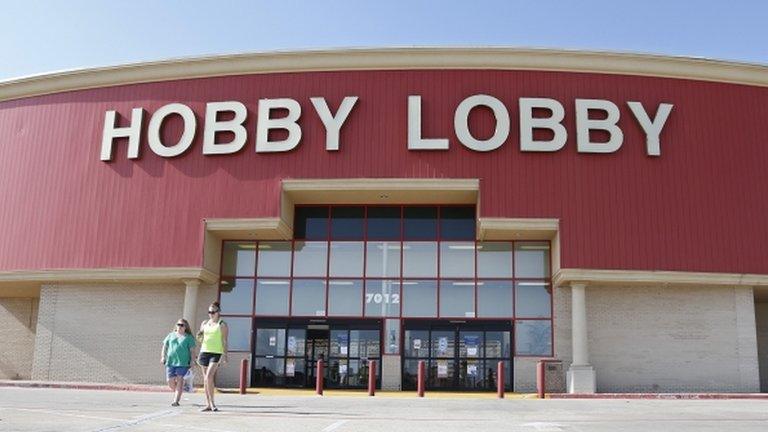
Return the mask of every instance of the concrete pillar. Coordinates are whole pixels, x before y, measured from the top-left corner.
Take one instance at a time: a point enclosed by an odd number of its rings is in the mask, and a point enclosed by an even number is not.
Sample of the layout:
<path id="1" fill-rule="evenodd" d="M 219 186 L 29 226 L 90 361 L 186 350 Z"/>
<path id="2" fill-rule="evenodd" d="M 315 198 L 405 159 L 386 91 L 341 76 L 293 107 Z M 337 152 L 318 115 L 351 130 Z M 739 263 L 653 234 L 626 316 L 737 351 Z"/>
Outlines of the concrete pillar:
<path id="1" fill-rule="evenodd" d="M 594 393 L 596 389 L 596 377 L 594 369 L 589 362 L 588 338 L 586 304 L 586 284 L 582 283 L 573 283 L 571 286 L 572 302 L 571 306 L 572 310 L 572 345 L 573 361 L 567 373 L 567 384 L 569 393 Z"/>
<path id="2" fill-rule="evenodd" d="M 190 324 L 194 333 L 195 325 L 195 312 L 197 308 L 197 302 L 198 292 L 200 284 L 200 280 L 196 279 L 185 279 L 184 282 L 186 286 L 185 293 L 183 311 L 182 315 Z"/>

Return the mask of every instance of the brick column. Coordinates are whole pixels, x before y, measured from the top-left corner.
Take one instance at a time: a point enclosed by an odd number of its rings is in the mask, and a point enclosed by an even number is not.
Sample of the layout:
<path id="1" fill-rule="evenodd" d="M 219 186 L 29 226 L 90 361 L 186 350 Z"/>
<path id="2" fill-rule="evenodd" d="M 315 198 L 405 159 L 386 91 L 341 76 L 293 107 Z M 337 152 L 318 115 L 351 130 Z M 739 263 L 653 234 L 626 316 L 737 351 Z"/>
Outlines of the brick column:
<path id="1" fill-rule="evenodd" d="M 567 373 L 567 385 L 569 393 L 594 393 L 596 389 L 596 377 L 594 369 L 589 363 L 588 337 L 586 305 L 586 283 L 571 283 L 572 302 L 571 306 L 572 312 L 572 353 L 573 357 L 571 365 Z"/>

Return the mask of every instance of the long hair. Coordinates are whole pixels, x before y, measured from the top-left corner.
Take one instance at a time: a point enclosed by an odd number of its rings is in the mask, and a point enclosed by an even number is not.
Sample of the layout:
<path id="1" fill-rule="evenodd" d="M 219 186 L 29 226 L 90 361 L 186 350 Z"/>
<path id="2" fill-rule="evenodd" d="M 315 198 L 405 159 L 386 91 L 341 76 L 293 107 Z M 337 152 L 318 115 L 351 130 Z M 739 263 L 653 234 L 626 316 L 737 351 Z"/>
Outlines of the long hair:
<path id="1" fill-rule="evenodd" d="M 187 320 L 183 318 L 181 318 L 180 321 L 183 322 L 184 326 L 184 330 L 185 334 L 189 335 L 193 335 L 193 333 L 191 331 L 190 326 Z M 176 326 L 174 323 L 174 327 L 172 330 L 174 333 L 176 329 Z M 180 320 L 177 320 L 177 324 L 178 322 Z"/>

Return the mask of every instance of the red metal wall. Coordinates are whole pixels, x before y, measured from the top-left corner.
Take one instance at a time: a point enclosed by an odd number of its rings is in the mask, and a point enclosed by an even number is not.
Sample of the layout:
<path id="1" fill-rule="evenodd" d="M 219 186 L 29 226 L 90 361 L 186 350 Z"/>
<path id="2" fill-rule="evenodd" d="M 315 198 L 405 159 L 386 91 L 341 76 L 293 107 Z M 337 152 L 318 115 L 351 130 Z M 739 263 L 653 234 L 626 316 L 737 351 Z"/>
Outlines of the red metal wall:
<path id="1" fill-rule="evenodd" d="M 367 71 L 357 72 L 291 73 L 186 80 L 71 92 L 0 103 L 0 270 L 67 268 L 187 266 L 201 265 L 202 218 L 277 216 L 280 179 L 342 177 L 481 178 L 481 217 L 560 218 L 563 268 L 630 269 L 768 273 L 768 183 L 765 170 L 768 159 L 768 88 L 672 79 L 591 74 L 524 71 Z M 115 109 L 126 117 L 133 107 L 145 107 L 149 114 L 170 101 L 188 104 L 198 114 L 198 130 L 192 150 L 180 157 L 167 160 L 152 154 L 143 137 L 140 160 L 126 161 L 126 145 L 116 145 L 116 162 L 99 161 L 101 130 L 106 109 Z M 493 95 L 508 105 L 513 131 L 504 147 L 489 153 L 474 153 L 458 143 L 453 132 L 453 113 L 460 100 L 477 92 Z M 564 104 L 569 138 L 565 148 L 557 153 L 520 153 L 517 135 L 518 97 L 551 97 Z M 625 143 L 615 155 L 580 154 L 576 153 L 574 98 L 607 98 L 621 107 Z M 290 153 L 256 154 L 254 140 L 258 98 L 291 97 L 301 102 L 303 137 L 300 147 Z M 239 100 L 249 107 L 247 148 L 235 155 L 202 156 L 202 118 L 206 101 Z M 342 131 L 342 150 L 334 153 L 324 150 L 325 133 L 308 97 L 325 96 L 334 111 L 346 94 L 361 97 Z M 652 113 L 661 101 L 676 105 L 662 133 L 662 157 L 646 157 L 644 135 L 626 105 L 627 100 L 641 101 Z M 450 136 L 451 150 L 443 152 L 407 151 L 407 95 L 422 95 L 425 137 Z M 474 132 L 488 137 L 493 127 L 489 114 L 481 111 L 470 117 Z M 178 124 L 171 123 L 164 133 L 178 132 Z"/>

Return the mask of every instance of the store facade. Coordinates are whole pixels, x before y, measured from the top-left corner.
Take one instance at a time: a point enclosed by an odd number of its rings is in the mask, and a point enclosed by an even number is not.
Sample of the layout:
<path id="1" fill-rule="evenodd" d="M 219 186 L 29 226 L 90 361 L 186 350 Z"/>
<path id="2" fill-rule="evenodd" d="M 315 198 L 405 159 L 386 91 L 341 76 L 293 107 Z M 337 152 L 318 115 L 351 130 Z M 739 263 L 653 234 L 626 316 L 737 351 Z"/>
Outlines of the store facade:
<path id="1" fill-rule="evenodd" d="M 428 389 L 492 391 L 498 362 L 505 363 L 508 390 L 531 391 L 536 360 L 553 357 L 564 361 L 569 391 L 758 391 L 768 389 L 768 227 L 765 177 L 768 93 L 765 67 L 715 61 L 622 54 L 503 49 L 396 49 L 262 54 L 171 61 L 43 75 L 0 83 L 0 324 L 14 336 L 14 352 L 0 355 L 0 378 L 155 383 L 164 379 L 153 352 L 179 315 L 199 323 L 208 304 L 218 299 L 231 330 L 230 365 L 222 370 L 221 385 L 235 385 L 240 359 L 249 359 L 249 382 L 254 386 L 301 387 L 312 384 L 317 360 L 327 361 L 326 381 L 331 388 L 363 388 L 370 360 L 376 360 L 380 388 L 413 389 L 417 361 L 427 361 Z"/>

